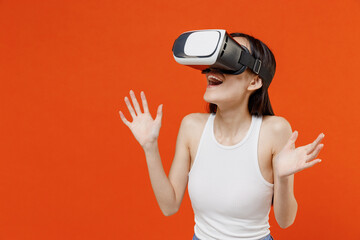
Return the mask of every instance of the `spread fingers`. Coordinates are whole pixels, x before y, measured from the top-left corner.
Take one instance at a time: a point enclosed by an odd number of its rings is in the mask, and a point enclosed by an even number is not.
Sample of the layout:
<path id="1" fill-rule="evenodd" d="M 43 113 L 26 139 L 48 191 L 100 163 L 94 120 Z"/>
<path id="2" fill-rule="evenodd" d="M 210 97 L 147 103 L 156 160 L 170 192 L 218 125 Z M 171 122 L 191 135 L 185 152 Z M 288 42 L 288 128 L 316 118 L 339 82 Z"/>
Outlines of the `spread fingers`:
<path id="1" fill-rule="evenodd" d="M 318 145 L 324 137 L 325 136 L 322 132 L 313 143 L 307 145 L 307 154 L 309 154 L 315 150 Z"/>
<path id="2" fill-rule="evenodd" d="M 315 159 L 318 155 L 321 149 L 323 148 L 324 144 L 319 144 L 312 153 L 307 155 L 307 160 L 306 160 L 307 162 L 313 160 L 311 159 Z"/>
<path id="3" fill-rule="evenodd" d="M 137 114 L 138 115 L 142 113 L 138 102 L 134 93 L 131 89 L 130 92 L 130 94 L 135 110 Z"/>

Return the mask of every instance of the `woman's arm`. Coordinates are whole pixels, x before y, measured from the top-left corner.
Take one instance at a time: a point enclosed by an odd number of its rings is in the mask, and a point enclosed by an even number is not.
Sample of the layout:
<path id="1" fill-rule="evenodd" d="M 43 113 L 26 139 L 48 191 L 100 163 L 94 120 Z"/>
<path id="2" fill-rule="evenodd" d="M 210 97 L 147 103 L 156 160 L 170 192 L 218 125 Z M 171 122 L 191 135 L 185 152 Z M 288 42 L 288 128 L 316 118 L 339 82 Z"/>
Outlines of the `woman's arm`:
<path id="1" fill-rule="evenodd" d="M 187 176 L 189 169 L 190 159 L 187 136 L 191 125 L 191 114 L 185 117 L 182 121 L 179 132 L 176 145 L 175 155 L 169 175 L 169 179 L 166 175 L 163 168 L 158 147 L 158 138 L 161 125 L 162 113 L 162 105 L 159 106 L 155 120 L 150 115 L 146 98 L 143 92 L 141 94 L 141 99 L 143 104 L 144 114 L 141 110 L 133 91 L 130 91 L 130 95 L 135 109 L 135 112 L 131 105 L 129 99 L 125 96 L 125 102 L 134 121 L 129 122 L 125 117 L 121 111 L 119 113 L 122 120 L 127 127 L 129 127 L 137 141 L 139 142 L 144 151 L 147 163 L 151 184 L 156 198 L 160 208 L 165 216 L 169 216 L 177 212 L 181 203 L 187 184 Z"/>
<path id="2" fill-rule="evenodd" d="M 293 224 L 296 216 L 298 205 L 294 195 L 294 175 L 289 176 L 281 178 L 275 173 L 274 182 L 274 214 L 276 219 L 278 223 L 281 228 L 286 228 Z"/>
<path id="3" fill-rule="evenodd" d="M 295 148 L 295 142 L 298 135 L 297 131 L 293 132 L 290 125 L 286 119 L 279 117 L 273 128 L 275 139 L 274 137 L 273 156 L 274 188 L 274 215 L 280 227 L 286 228 L 293 224 L 296 216 L 298 206 L 294 194 L 294 175 L 295 173 L 312 166 L 321 161 L 320 159 L 313 160 L 318 154 L 323 146 L 323 144 L 319 144 L 324 135 L 320 134 L 314 142 L 305 146 Z"/>
<path id="4" fill-rule="evenodd" d="M 186 135 L 190 119 L 189 116 L 184 117 L 181 123 L 176 144 L 175 154 L 168 177 L 165 174 L 161 160 L 158 147 L 157 142 L 145 148 L 144 148 L 151 184 L 156 198 L 160 208 L 165 216 L 169 216 L 174 214 L 179 210 L 187 185 L 190 161 L 190 157 Z"/>

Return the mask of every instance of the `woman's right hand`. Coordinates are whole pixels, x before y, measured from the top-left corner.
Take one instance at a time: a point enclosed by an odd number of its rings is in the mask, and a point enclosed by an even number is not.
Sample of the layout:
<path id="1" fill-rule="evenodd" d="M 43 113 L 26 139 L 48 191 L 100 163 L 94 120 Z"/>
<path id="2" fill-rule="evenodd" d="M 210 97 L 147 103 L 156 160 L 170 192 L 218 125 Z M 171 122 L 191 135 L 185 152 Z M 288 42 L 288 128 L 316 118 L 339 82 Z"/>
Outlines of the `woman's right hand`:
<path id="1" fill-rule="evenodd" d="M 144 112 L 142 113 L 139 105 L 135 96 L 134 92 L 130 89 L 130 94 L 136 113 L 134 111 L 130 103 L 129 99 L 125 96 L 125 102 L 132 117 L 134 121 L 129 122 L 125 117 L 121 111 L 119 111 L 120 116 L 125 125 L 130 128 L 131 131 L 136 139 L 144 149 L 152 144 L 156 143 L 158 138 L 161 125 L 162 113 L 162 103 L 158 108 L 156 117 L 154 121 L 152 117 L 149 112 L 148 105 L 145 96 L 144 92 L 141 92 L 141 96 Z"/>

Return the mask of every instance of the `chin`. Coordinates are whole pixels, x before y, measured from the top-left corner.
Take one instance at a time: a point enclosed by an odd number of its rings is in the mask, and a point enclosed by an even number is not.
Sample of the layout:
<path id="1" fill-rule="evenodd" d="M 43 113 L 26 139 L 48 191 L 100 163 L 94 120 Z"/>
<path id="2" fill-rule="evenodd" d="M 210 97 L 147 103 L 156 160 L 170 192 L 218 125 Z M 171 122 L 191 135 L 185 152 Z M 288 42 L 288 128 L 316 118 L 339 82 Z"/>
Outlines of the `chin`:
<path id="1" fill-rule="evenodd" d="M 217 101 L 213 98 L 206 95 L 208 94 L 205 93 L 203 98 L 205 102 L 215 104 L 217 105 Z"/>

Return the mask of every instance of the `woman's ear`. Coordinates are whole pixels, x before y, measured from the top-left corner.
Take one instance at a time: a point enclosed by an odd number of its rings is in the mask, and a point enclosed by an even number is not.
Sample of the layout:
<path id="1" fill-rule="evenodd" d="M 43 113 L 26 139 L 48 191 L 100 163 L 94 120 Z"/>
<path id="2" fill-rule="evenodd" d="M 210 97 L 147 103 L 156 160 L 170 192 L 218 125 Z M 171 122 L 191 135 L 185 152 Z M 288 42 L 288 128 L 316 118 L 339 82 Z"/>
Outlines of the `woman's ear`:
<path id="1" fill-rule="evenodd" d="M 262 87 L 263 83 L 262 85 L 262 79 L 257 75 L 255 75 L 250 82 L 248 88 L 246 89 L 251 90 L 256 90 Z"/>

